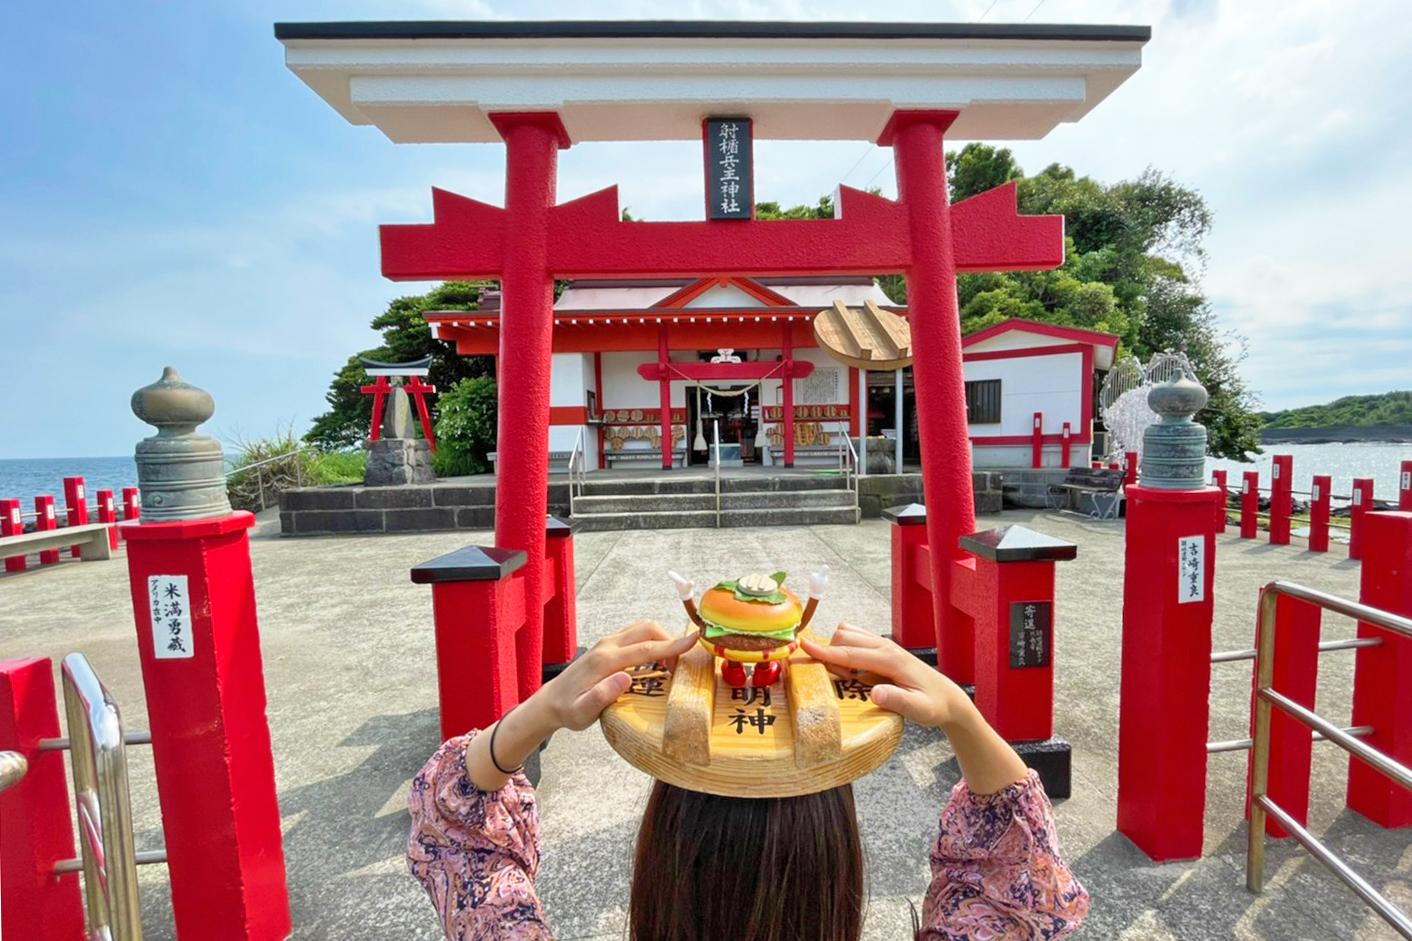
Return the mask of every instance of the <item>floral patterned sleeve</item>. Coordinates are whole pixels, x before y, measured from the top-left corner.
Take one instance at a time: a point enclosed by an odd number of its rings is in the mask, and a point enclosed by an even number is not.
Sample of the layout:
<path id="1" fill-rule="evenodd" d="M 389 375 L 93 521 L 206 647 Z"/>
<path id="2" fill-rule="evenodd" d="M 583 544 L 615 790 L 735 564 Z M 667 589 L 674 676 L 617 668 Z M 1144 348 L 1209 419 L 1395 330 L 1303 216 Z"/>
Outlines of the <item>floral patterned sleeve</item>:
<path id="1" fill-rule="evenodd" d="M 940 832 L 931 853 L 932 880 L 923 905 L 923 929 L 919 937 L 927 941 L 1022 941 L 1065 938 L 1079 926 L 1088 910 L 1089 896 L 1060 855 L 1051 806 L 1037 775 L 1032 769 L 1026 778 L 992 795 L 973 795 L 963 781 L 957 784 L 940 818 Z"/>
<path id="2" fill-rule="evenodd" d="M 408 853 L 410 871 L 422 883 L 439 915 L 446 937 L 452 941 L 553 941 L 533 886 L 539 862 L 539 824 L 533 788 L 523 774 L 517 774 L 497 792 L 481 792 L 467 777 L 464 748 L 477 732 L 445 741 L 412 782 L 408 803 L 412 821 Z"/>

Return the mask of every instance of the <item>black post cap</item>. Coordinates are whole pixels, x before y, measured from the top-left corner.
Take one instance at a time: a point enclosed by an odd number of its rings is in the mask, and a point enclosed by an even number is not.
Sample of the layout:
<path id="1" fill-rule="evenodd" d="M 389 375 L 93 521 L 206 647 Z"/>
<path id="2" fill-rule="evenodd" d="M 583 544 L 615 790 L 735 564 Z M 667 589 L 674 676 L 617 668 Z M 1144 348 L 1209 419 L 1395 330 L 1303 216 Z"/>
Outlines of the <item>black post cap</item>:
<path id="1" fill-rule="evenodd" d="M 429 584 L 446 582 L 491 581 L 502 579 L 524 566 L 528 558 L 524 551 L 471 545 L 461 548 L 411 568 L 411 582 L 418 584 Z"/>
<path id="2" fill-rule="evenodd" d="M 882 517 L 896 525 L 926 525 L 926 507 L 921 504 L 913 503 L 904 505 L 887 508 L 882 511 Z"/>
<path id="3" fill-rule="evenodd" d="M 1015 562 L 1053 560 L 1071 560 L 1077 557 L 1077 544 L 1036 532 L 1020 525 L 1010 525 L 1005 527 L 974 533 L 958 540 L 961 548 L 979 557 L 998 562 Z"/>
<path id="4" fill-rule="evenodd" d="M 571 522 L 560 519 L 552 515 L 547 517 L 546 528 L 546 538 L 562 538 L 572 535 L 573 531 L 573 526 Z"/>

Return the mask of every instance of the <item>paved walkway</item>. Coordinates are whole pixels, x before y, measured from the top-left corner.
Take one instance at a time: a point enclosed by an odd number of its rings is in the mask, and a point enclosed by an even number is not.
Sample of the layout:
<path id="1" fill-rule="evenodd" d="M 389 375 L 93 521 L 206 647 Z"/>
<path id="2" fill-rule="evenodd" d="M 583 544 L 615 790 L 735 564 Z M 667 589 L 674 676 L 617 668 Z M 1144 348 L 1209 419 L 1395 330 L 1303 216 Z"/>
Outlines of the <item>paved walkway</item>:
<path id="1" fill-rule="evenodd" d="M 253 553 L 296 939 L 433 939 L 440 936 L 429 906 L 403 865 L 406 782 L 438 743 L 429 591 L 408 581 L 410 566 L 473 540 L 467 533 L 282 540 L 270 519 L 258 528 Z M 1009 512 L 983 524 L 1021 523 L 1080 544 L 1079 559 L 1061 566 L 1057 603 L 1057 730 L 1074 744 L 1074 797 L 1057 808 L 1061 842 L 1095 901 L 1083 939 L 1381 939 L 1395 936 L 1298 847 L 1271 846 L 1267 895 L 1257 900 L 1243 891 L 1245 757 L 1237 753 L 1211 757 L 1204 861 L 1155 866 L 1114 831 L 1123 523 L 1097 523 L 1051 513 Z M 870 520 L 856 527 L 583 534 L 576 540 L 581 637 L 586 643 L 642 615 L 676 624 L 681 613 L 663 573 L 670 566 L 704 580 L 753 568 L 787 568 L 795 579 L 823 561 L 834 567 L 833 588 L 820 613 L 825 625 L 843 619 L 881 631 L 888 626 L 888 524 Z M 560 940 L 622 938 L 631 845 L 648 780 L 618 760 L 596 730 L 558 736 L 544 754 L 542 895 Z M 124 563 L 119 559 L 0 577 L 0 657 L 87 652 L 135 729 L 146 725 Z M 907 937 L 909 901 L 919 902 L 926 887 L 926 855 L 937 813 L 958 773 L 948 746 L 937 734 L 912 729 L 892 762 L 856 786 L 870 872 L 869 940 Z M 1358 569 L 1337 551 L 1324 557 L 1229 537 L 1218 540 L 1216 647 L 1250 647 L 1257 587 L 1277 576 L 1347 595 L 1356 594 Z M 1412 840 L 1404 833 L 1381 831 L 1342 808 L 1346 761 L 1332 745 L 1316 749 L 1312 827 L 1398 903 L 1412 908 Z M 1250 667 L 1225 664 L 1214 673 L 1212 739 L 1246 735 Z M 161 841 L 150 759 L 136 748 L 133 786 L 139 848 Z M 1324 656 L 1319 706 L 1337 722 L 1347 723 L 1352 653 Z M 163 866 L 144 869 L 144 921 L 148 939 L 173 938 Z M 1352 625 L 1330 617 L 1325 637 L 1351 636 Z"/>

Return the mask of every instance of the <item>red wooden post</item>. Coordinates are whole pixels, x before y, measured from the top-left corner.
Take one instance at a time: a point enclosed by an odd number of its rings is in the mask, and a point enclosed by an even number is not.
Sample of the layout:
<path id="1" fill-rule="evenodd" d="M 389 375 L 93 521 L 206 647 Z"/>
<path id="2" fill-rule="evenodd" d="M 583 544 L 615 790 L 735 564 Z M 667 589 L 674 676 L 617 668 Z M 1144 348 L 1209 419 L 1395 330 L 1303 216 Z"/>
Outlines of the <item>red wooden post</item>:
<path id="1" fill-rule="evenodd" d="M 0 501 L 0 536 L 21 535 L 24 531 L 20 501 L 16 499 L 5 499 Z M 26 559 L 23 555 L 4 559 L 4 570 L 8 572 L 24 571 L 26 567 Z"/>
<path id="2" fill-rule="evenodd" d="M 117 518 L 113 491 L 104 489 L 97 492 L 97 511 L 99 522 L 109 524 L 108 533 L 110 548 L 116 549 L 118 544 L 117 525 Z"/>
<path id="3" fill-rule="evenodd" d="M 139 519 L 141 508 L 139 490 L 135 487 L 125 487 L 122 491 L 122 499 L 123 503 L 122 518 L 124 522 L 132 522 Z M 122 527 L 117 527 L 120 540 L 125 539 Z"/>
<path id="4" fill-rule="evenodd" d="M 932 665 L 937 663 L 935 612 L 930 586 L 931 580 L 930 559 L 926 543 L 926 508 L 918 503 L 884 509 L 882 516 L 893 524 L 891 530 L 891 639 Z"/>
<path id="5" fill-rule="evenodd" d="M 1244 471 L 1242 480 L 1240 537 L 1244 539 L 1255 539 L 1258 532 L 1259 478 L 1258 471 Z"/>
<path id="6" fill-rule="evenodd" d="M 1310 530 L 1308 542 L 1309 550 L 1315 552 L 1328 552 L 1331 503 L 1331 475 L 1315 475 L 1312 480 L 1310 510 Z"/>
<path id="7" fill-rule="evenodd" d="M 793 468 L 795 459 L 794 389 L 794 380 L 789 370 L 793 359 L 792 324 L 786 318 L 782 328 L 782 360 L 784 364 L 784 374 L 781 378 L 782 393 L 782 412 L 783 460 L 785 468 Z"/>
<path id="8" fill-rule="evenodd" d="M 421 564 L 411 570 L 412 582 L 432 585 L 441 736 L 445 739 L 488 726 L 520 701 L 517 661 L 517 637 L 525 628 L 527 609 L 523 568 L 527 560 L 524 552 L 488 547 L 468 546 Z M 542 665 L 536 660 L 533 667 L 539 671 Z"/>
<path id="9" fill-rule="evenodd" d="M 427 395 L 436 393 L 436 386 L 425 383 L 421 376 L 410 376 L 404 384 L 404 390 L 414 400 L 418 413 L 420 425 L 424 437 L 431 451 L 436 451 L 436 441 L 426 399 Z"/>
<path id="10" fill-rule="evenodd" d="M 178 935 L 235 941 L 272 941 L 288 937 L 291 925 L 264 682 L 248 534 L 255 517 L 244 511 L 214 518 L 124 523 L 131 589 L 170 877 L 174 918 Z"/>
<path id="11" fill-rule="evenodd" d="M 1277 598 L 1275 641 L 1272 684 L 1274 689 L 1307 708 L 1314 709 L 1317 681 L 1321 612 L 1318 607 L 1287 596 Z M 1310 778 L 1312 751 L 1312 729 L 1278 709 L 1272 709 L 1267 792 L 1269 797 L 1301 824 L 1307 824 L 1310 795 Z M 1289 835 L 1271 818 L 1267 817 L 1266 832 L 1272 837 L 1283 838 Z M 1248 810 L 1251 755 L 1248 759 L 1247 786 L 1247 817 Z M 1258 622 L 1255 645 L 1260 644 Z"/>
<path id="12" fill-rule="evenodd" d="M 1363 558 L 1364 523 L 1373 506 L 1374 494 L 1374 480 L 1370 478 L 1355 478 L 1352 482 L 1352 504 L 1350 510 L 1350 528 L 1348 558 L 1356 560 Z"/>
<path id="13" fill-rule="evenodd" d="M 369 441 L 376 442 L 380 440 L 382 421 L 386 400 L 392 389 L 387 376 L 377 376 L 373 384 L 359 387 L 362 394 L 373 394 L 373 401 Z"/>
<path id="14" fill-rule="evenodd" d="M 571 663 L 580 650 L 577 642 L 576 597 L 574 555 L 574 543 L 571 524 L 550 516 L 547 524 L 546 539 L 546 591 L 549 595 L 544 602 L 544 638 L 542 671 L 544 682 L 550 680 Z"/>
<path id="15" fill-rule="evenodd" d="M 1062 423 L 1061 436 L 1061 467 L 1066 469 L 1070 467 L 1071 451 L 1071 425 L 1068 421 Z"/>
<path id="16" fill-rule="evenodd" d="M 1217 532 L 1226 532 L 1228 523 L 1227 512 L 1228 479 L 1227 471 L 1218 469 L 1212 471 L 1212 484 L 1220 491 L 1221 499 L 1216 518 Z"/>
<path id="17" fill-rule="evenodd" d="M 26 776 L 16 785 L 0 794 L 0 937 L 38 941 L 76 941 L 86 938 L 78 875 L 54 875 L 54 863 L 76 855 L 63 751 L 39 751 L 38 741 L 60 736 L 53 668 L 49 659 L 0 660 L 0 750 L 19 752 L 29 764 Z"/>
<path id="18" fill-rule="evenodd" d="M 1288 545 L 1290 540 L 1290 522 L 1292 511 L 1292 485 L 1293 479 L 1291 455 L 1275 455 L 1272 460 L 1271 481 L 1271 496 L 1269 530 L 1269 544 L 1274 545 Z"/>
<path id="19" fill-rule="evenodd" d="M 525 552 L 526 559 L 521 577 L 526 599 L 542 599 L 545 561 L 548 476 L 548 443 L 553 317 L 553 280 L 548 261 L 551 210 L 556 204 L 557 150 L 570 146 L 568 135 L 556 113 L 499 113 L 489 116 L 506 143 L 506 215 L 515 221 L 504 242 L 500 355 L 504 375 L 514 377 L 515 394 L 499 397 L 499 428 L 515 430 L 502 433 L 496 503 L 495 546 Z M 520 687 L 516 701 L 527 698 L 541 685 L 543 607 L 537 603 L 525 605 L 525 624 L 518 641 Z"/>
<path id="20" fill-rule="evenodd" d="M 900 201 L 905 202 L 913 257 L 905 273 L 910 308 L 919 313 L 910 319 L 914 355 L 913 370 L 924 491 L 928 505 L 927 528 L 940 668 L 953 677 L 970 673 L 974 663 L 946 663 L 948 635 L 970 636 L 970 619 L 951 605 L 952 562 L 963 555 L 958 539 L 975 530 L 969 435 L 964 396 L 964 373 L 956 289 L 956 258 L 944 160 L 944 132 L 956 118 L 956 112 L 897 111 L 890 120 L 879 141 L 893 146 Z"/>
<path id="21" fill-rule="evenodd" d="M 1206 779 L 1215 546 L 1215 512 L 1221 495 L 1211 486 L 1195 490 L 1165 490 L 1139 486 L 1128 489 L 1119 720 L 1118 829 L 1155 861 L 1197 858 L 1201 855 Z"/>
<path id="22" fill-rule="evenodd" d="M 1042 431 L 1043 417 L 1042 412 L 1034 412 L 1032 422 L 1032 468 L 1038 469 L 1043 467 L 1043 440 Z"/>
<path id="23" fill-rule="evenodd" d="M 36 525 L 36 531 L 50 531 L 58 528 L 53 497 L 49 494 L 35 497 Z M 39 560 L 41 565 L 54 564 L 60 562 L 60 549 L 49 549 L 39 552 Z"/>
<path id="24" fill-rule="evenodd" d="M 86 487 L 82 476 L 64 477 L 64 490 L 67 519 L 65 526 L 70 527 L 87 524 L 89 520 L 86 498 Z M 79 558 L 81 551 L 78 545 L 70 547 L 71 558 Z"/>
<path id="25" fill-rule="evenodd" d="M 1102 469 L 1104 465 L 1102 461 L 1095 460 L 1090 462 L 1092 469 Z"/>
<path id="26" fill-rule="evenodd" d="M 1399 510 L 1412 510 L 1412 460 L 1403 460 L 1400 466 L 1398 494 L 1399 492 L 1398 506 Z"/>
<path id="27" fill-rule="evenodd" d="M 667 328 L 666 323 L 658 326 L 658 360 L 660 368 L 659 398 L 661 447 L 661 466 L 665 469 L 671 469 L 673 465 L 671 431 L 671 381 L 669 371 L 669 358 Z"/>
<path id="28" fill-rule="evenodd" d="M 1124 452 L 1124 466 L 1125 470 L 1124 487 L 1136 486 L 1138 483 L 1139 460 L 1137 452 L 1131 451 Z"/>
<path id="29" fill-rule="evenodd" d="M 1381 645 L 1356 650 L 1352 718 L 1353 725 L 1371 725 L 1375 731 L 1363 741 L 1403 765 L 1412 764 L 1412 640 L 1360 621 L 1358 636 L 1382 638 Z M 1403 616 L 1412 616 L 1412 512 L 1406 511 L 1365 512 L 1361 526 L 1365 549 L 1360 579 L 1360 602 Z M 1346 806 L 1385 828 L 1412 825 L 1412 795 L 1363 762 L 1350 758 Z"/>

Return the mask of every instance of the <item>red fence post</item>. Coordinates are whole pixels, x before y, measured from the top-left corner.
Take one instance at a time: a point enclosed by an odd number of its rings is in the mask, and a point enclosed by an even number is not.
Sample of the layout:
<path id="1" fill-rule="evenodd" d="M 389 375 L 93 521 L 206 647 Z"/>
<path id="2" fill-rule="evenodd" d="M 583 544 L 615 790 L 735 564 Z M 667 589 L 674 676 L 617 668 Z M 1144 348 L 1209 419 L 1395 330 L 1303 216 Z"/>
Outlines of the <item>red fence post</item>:
<path id="1" fill-rule="evenodd" d="M 1287 596 L 1279 596 L 1276 602 L 1276 627 L 1272 687 L 1306 708 L 1314 709 L 1317 681 L 1321 608 Z M 1307 824 L 1309 802 L 1313 730 L 1279 709 L 1272 709 L 1270 733 L 1268 796 L 1301 824 Z M 1266 832 L 1272 837 L 1283 838 L 1289 835 L 1271 818 L 1267 817 Z M 1249 811 L 1249 787 L 1253 755 L 1247 759 L 1247 818 Z M 1258 621 L 1255 645 L 1260 645 Z M 1254 714 L 1253 679 L 1252 672 L 1252 718 Z"/>
<path id="2" fill-rule="evenodd" d="M 1242 480 L 1240 538 L 1245 539 L 1252 539 L 1256 538 L 1258 531 L 1259 476 L 1258 471 L 1244 471 Z"/>
<path id="3" fill-rule="evenodd" d="M 1218 489 L 1221 495 L 1221 499 L 1216 518 L 1216 531 L 1224 533 L 1227 529 L 1228 523 L 1227 507 L 1228 485 L 1228 478 L 1227 471 L 1222 469 L 1212 470 L 1212 485 Z"/>
<path id="4" fill-rule="evenodd" d="M 108 535 L 110 548 L 116 549 L 118 545 L 117 522 L 113 490 L 98 490 L 96 495 L 97 503 L 97 513 L 99 522 L 109 524 Z"/>
<path id="5" fill-rule="evenodd" d="M 122 518 L 124 522 L 131 522 L 140 518 L 140 499 L 138 487 L 125 487 L 122 491 Z M 122 528 L 118 526 L 118 534 L 120 541 L 125 539 Z"/>
<path id="6" fill-rule="evenodd" d="M 1121 664 L 1117 828 L 1156 862 L 1195 858 L 1201 856 L 1206 779 L 1215 546 L 1215 514 L 1221 496 L 1213 486 L 1192 490 L 1166 490 L 1141 485 L 1128 489 Z"/>
<path id="7" fill-rule="evenodd" d="M 0 750 L 19 752 L 28 761 L 28 774 L 16 785 L 0 794 L 0 937 L 41 941 L 77 941 L 86 937 L 78 875 L 54 875 L 54 863 L 76 856 L 63 751 L 38 751 L 38 740 L 60 736 L 53 670 L 49 659 L 0 660 Z"/>
<path id="8" fill-rule="evenodd" d="M 64 477 L 64 489 L 67 518 L 65 526 L 71 527 L 88 524 L 89 520 L 86 498 L 86 487 L 82 476 Z M 81 552 L 80 547 L 76 545 L 69 548 L 71 557 L 79 559 Z"/>
<path id="9" fill-rule="evenodd" d="M 1348 558 L 1356 560 L 1363 558 L 1364 523 L 1373 506 L 1374 482 L 1372 478 L 1355 478 L 1352 482 L 1352 503 L 1350 509 L 1350 528 Z"/>
<path id="10" fill-rule="evenodd" d="M 1381 637 L 1381 645 L 1356 650 L 1352 718 L 1353 725 L 1371 725 L 1375 731 L 1363 741 L 1403 765 L 1412 764 L 1412 640 L 1360 621 L 1358 637 Z M 1365 556 L 1360 575 L 1360 601 L 1364 604 L 1404 616 L 1412 616 L 1412 511 L 1366 512 L 1362 522 Z M 1350 758 L 1346 806 L 1383 827 L 1402 827 L 1412 824 L 1412 795 L 1363 762 Z"/>
<path id="11" fill-rule="evenodd" d="M 192 432 L 215 411 L 211 398 L 168 367 L 158 381 L 132 394 L 133 413 L 163 432 L 137 443 L 138 480 L 148 498 L 149 511 L 141 522 L 124 523 L 129 580 L 167 858 L 176 936 L 215 941 L 282 941 L 290 934 L 291 918 L 266 697 L 249 538 L 254 515 L 230 510 L 223 476 L 224 461 L 219 442 Z"/>
<path id="12" fill-rule="evenodd" d="M 1061 435 L 1061 467 L 1066 469 L 1070 467 L 1071 453 L 1071 424 L 1067 421 L 1062 424 Z"/>
<path id="13" fill-rule="evenodd" d="M 16 499 L 5 499 L 0 501 L 0 536 L 21 535 L 24 531 L 20 500 Z M 26 567 L 26 559 L 23 555 L 4 559 L 4 570 L 8 572 L 24 571 Z"/>
<path id="14" fill-rule="evenodd" d="M 926 508 L 918 503 L 884 509 L 882 516 L 891 523 L 891 639 L 931 665 L 936 665 L 938 660 L 934 608 L 931 590 L 930 561 L 927 551 Z"/>
<path id="15" fill-rule="evenodd" d="M 546 542 L 546 593 L 552 593 L 544 602 L 544 635 L 541 670 L 543 682 L 547 682 L 564 670 L 582 650 L 577 643 L 576 595 L 574 555 L 574 543 L 571 524 L 551 516 L 547 521 Z"/>
<path id="16" fill-rule="evenodd" d="M 1290 520 L 1292 512 L 1292 455 L 1275 455 L 1272 460 L 1271 481 L 1271 496 L 1269 530 L 1269 545 L 1288 545 L 1290 540 Z"/>
<path id="17" fill-rule="evenodd" d="M 42 495 L 35 498 L 36 523 L 36 531 L 49 531 L 58 529 L 53 496 L 49 495 Z M 49 549 L 39 552 L 39 560 L 41 565 L 54 564 L 60 562 L 60 549 Z"/>
<path id="18" fill-rule="evenodd" d="M 519 574 L 526 561 L 526 552 L 487 547 L 468 546 L 413 567 L 410 579 L 417 584 L 431 584 L 432 592 L 442 740 L 476 729 L 484 729 L 519 702 L 516 639 L 526 621 L 525 579 Z"/>
<path id="19" fill-rule="evenodd" d="M 1131 451 L 1124 452 L 1125 469 L 1124 486 L 1126 487 L 1138 485 L 1138 471 L 1139 461 L 1137 452 Z"/>
<path id="20" fill-rule="evenodd" d="M 1041 412 L 1035 412 L 1033 416 L 1032 439 L 1032 468 L 1038 469 L 1043 467 L 1043 441 L 1042 432 L 1043 416 Z"/>
<path id="21" fill-rule="evenodd" d="M 1399 492 L 1398 506 L 1399 510 L 1412 511 L 1412 460 L 1403 460 L 1400 466 L 1398 494 Z"/>
<path id="22" fill-rule="evenodd" d="M 1314 552 L 1328 552 L 1331 502 L 1331 475 L 1317 475 L 1312 478 L 1310 510 L 1310 529 L 1308 541 L 1308 550 Z"/>

